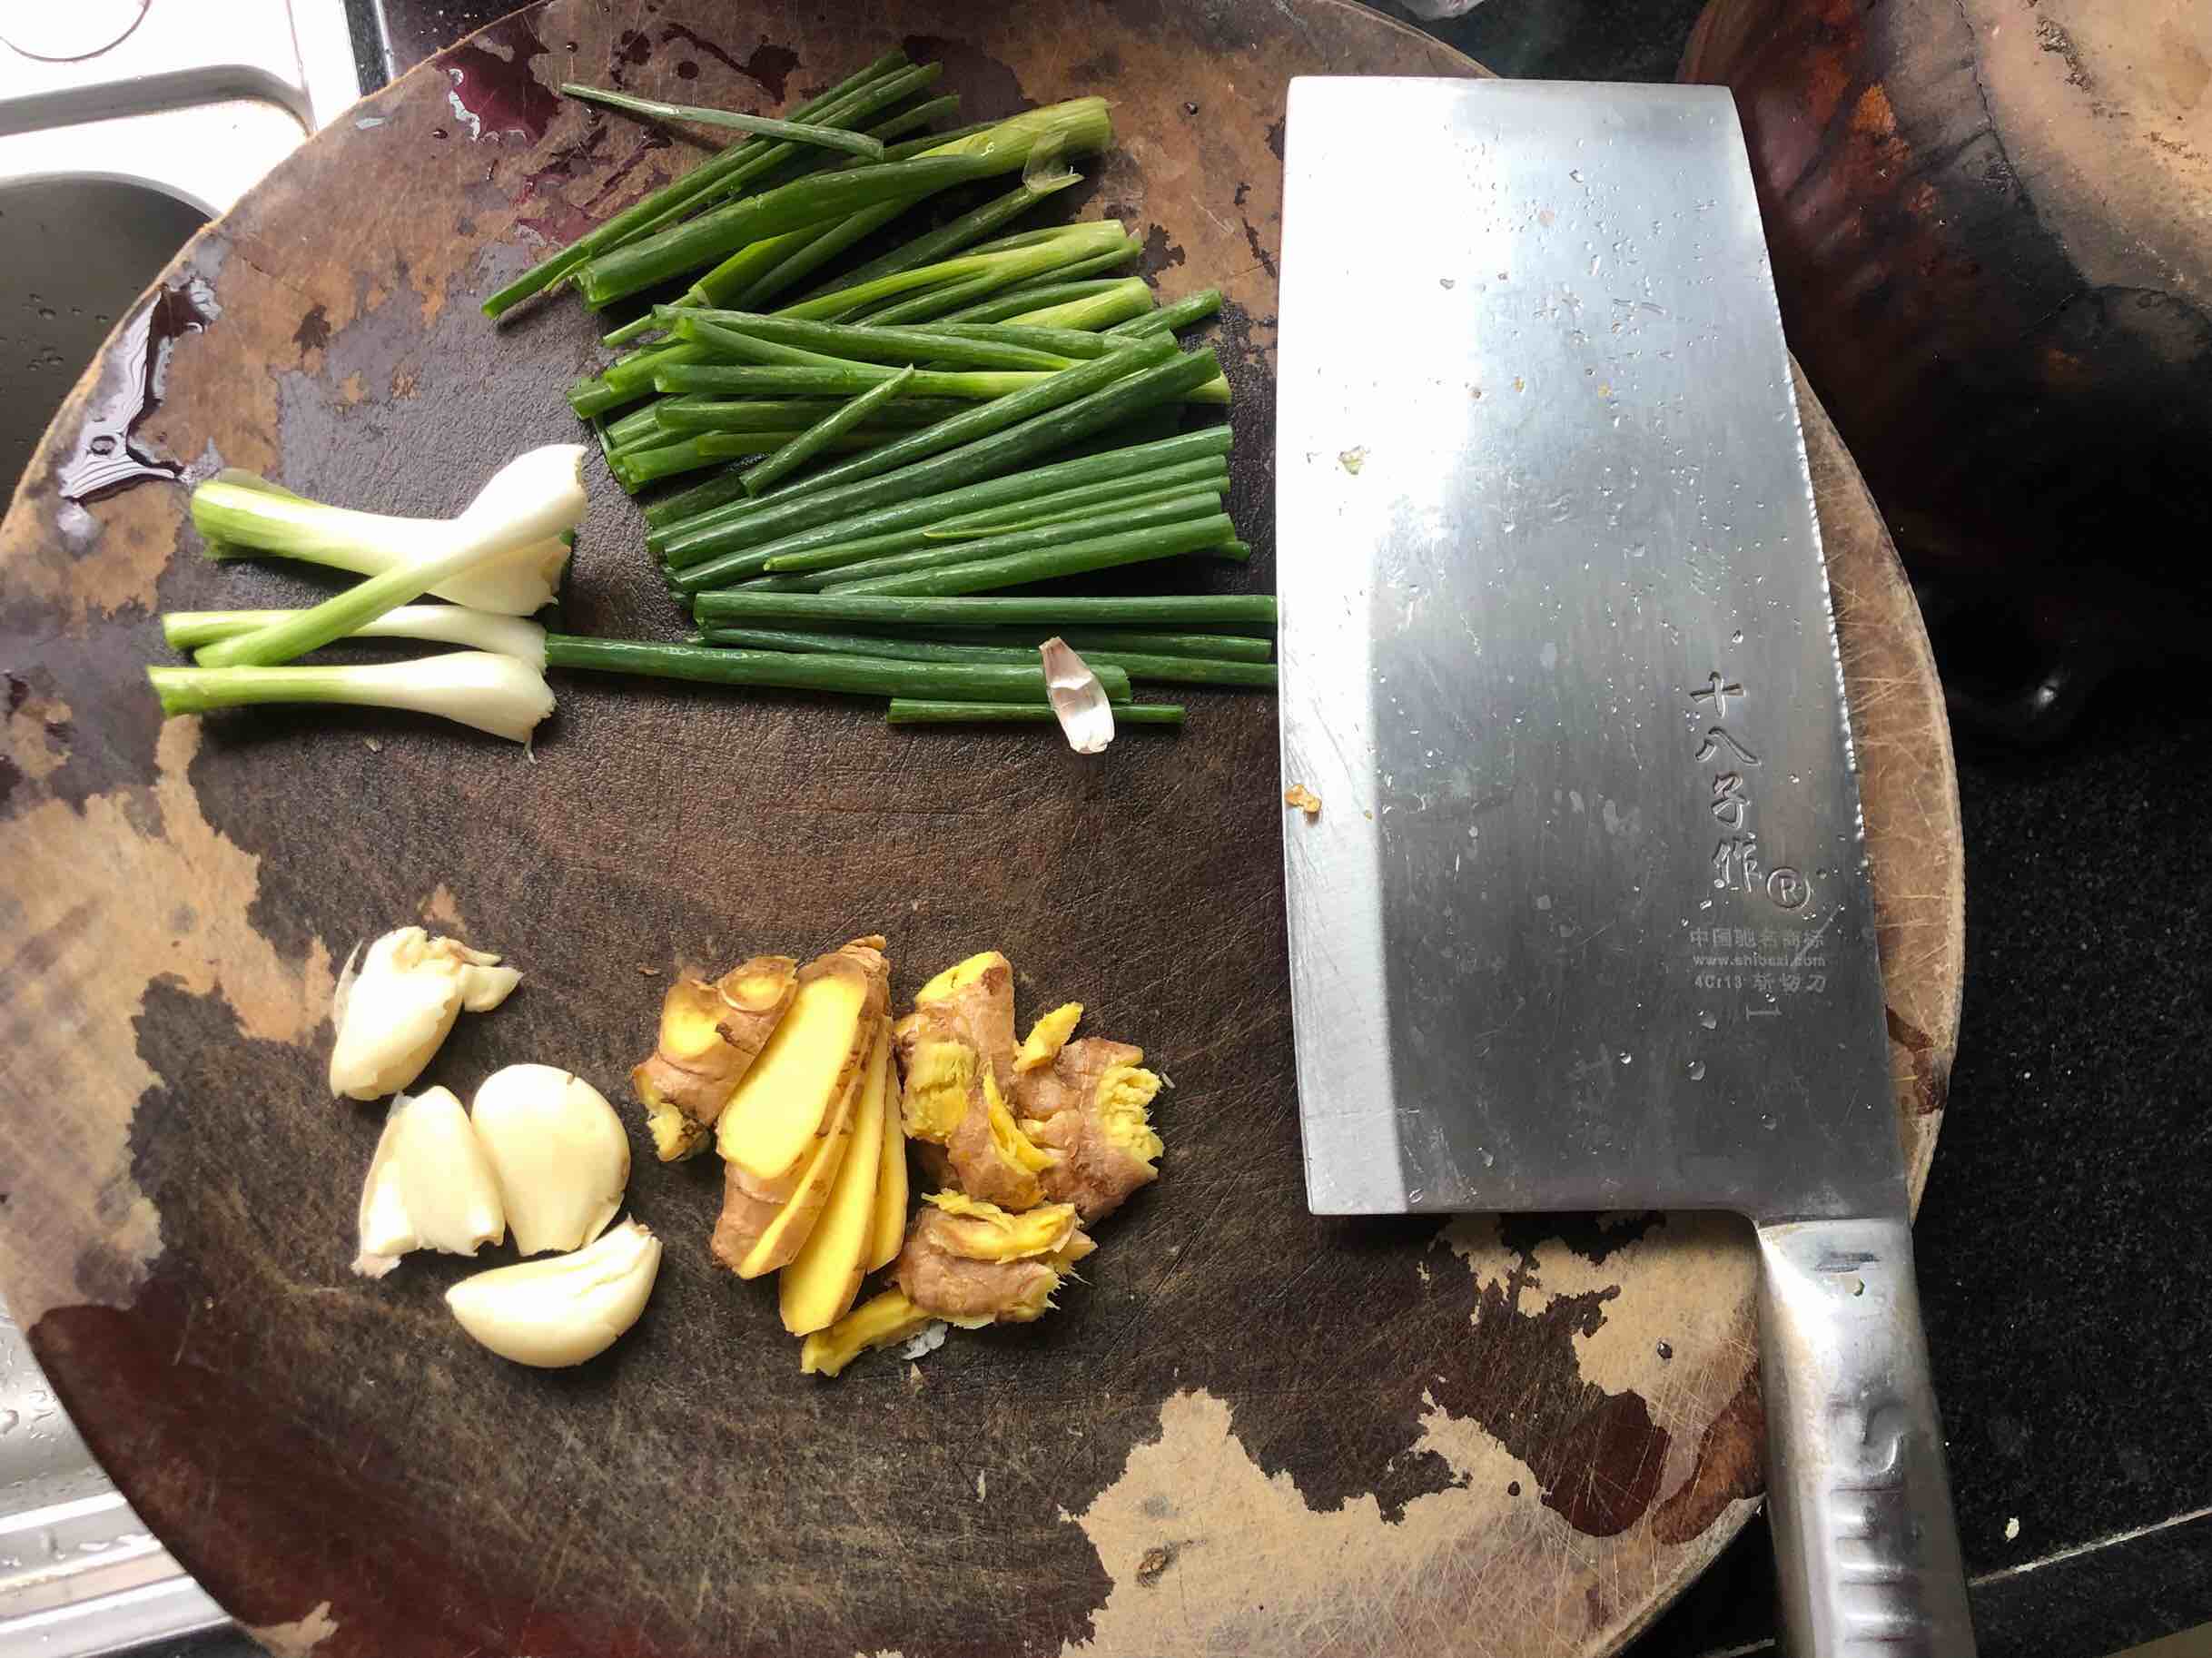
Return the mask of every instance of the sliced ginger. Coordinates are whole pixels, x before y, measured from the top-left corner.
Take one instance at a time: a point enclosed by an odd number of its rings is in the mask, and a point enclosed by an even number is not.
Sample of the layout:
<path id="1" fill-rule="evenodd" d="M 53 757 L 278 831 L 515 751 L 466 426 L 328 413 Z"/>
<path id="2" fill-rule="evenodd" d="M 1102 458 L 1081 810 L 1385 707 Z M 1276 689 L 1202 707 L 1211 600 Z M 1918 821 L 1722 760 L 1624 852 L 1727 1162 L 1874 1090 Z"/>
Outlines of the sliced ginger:
<path id="1" fill-rule="evenodd" d="M 762 1202 L 781 1202 L 797 1189 L 840 1102 L 851 1096 L 887 1003 L 888 966 L 880 952 L 880 937 L 854 941 L 800 970 L 790 1005 L 736 1088 L 717 1124 L 717 1146 L 725 1160 L 742 1174 L 746 1192 Z"/>
<path id="2" fill-rule="evenodd" d="M 829 1327 L 853 1306 L 867 1267 L 866 1258 L 875 1241 L 876 1194 L 883 1179 L 883 1145 L 888 1110 L 889 1037 L 887 1029 L 880 1020 L 854 1126 L 833 1183 L 800 1248 L 779 1275 L 779 1307 L 784 1324 L 791 1333 L 803 1336 Z"/>
<path id="3" fill-rule="evenodd" d="M 646 1107 L 657 1150 L 663 1161 L 689 1158 L 704 1149 L 710 1132 L 789 1006 L 796 987 L 797 965 L 790 957 L 763 956 L 747 961 L 713 983 L 691 977 L 675 982 L 665 994 L 655 1052 L 632 1071 L 633 1086 Z"/>
<path id="4" fill-rule="evenodd" d="M 890 1090 L 888 1064 L 879 1176 L 874 1197 L 874 1217 L 864 1265 L 866 1271 L 876 1271 L 894 1259 L 903 1244 L 910 1191 L 906 1146 L 901 1111 Z"/>
<path id="5" fill-rule="evenodd" d="M 901 1290 L 894 1288 L 882 1292 L 852 1310 L 826 1329 L 806 1336 L 801 1347 L 802 1373 L 834 1377 L 862 1353 L 909 1339 L 937 1321 L 939 1315 L 918 1308 Z M 989 1319 L 947 1320 L 975 1328 Z"/>
<path id="6" fill-rule="evenodd" d="M 854 1146 L 854 1129 L 873 1073 L 873 1061 L 856 1071 L 790 1189 L 779 1197 L 763 1189 L 735 1160 L 725 1163 L 724 1207 L 711 1241 L 714 1256 L 740 1278 L 752 1278 L 783 1268 L 796 1258 L 805 1246 Z M 884 1021 L 878 1018 L 868 1051 L 888 1044 Z M 876 1147 L 869 1146 L 866 1155 L 872 1161 L 881 1158 Z"/>
<path id="7" fill-rule="evenodd" d="M 1068 1002 L 1049 1012 L 1035 1021 L 1015 1057 L 1014 1071 L 1019 1075 L 1050 1065 L 1062 1049 L 1079 1022 L 1084 1010 L 1081 1002 Z"/>

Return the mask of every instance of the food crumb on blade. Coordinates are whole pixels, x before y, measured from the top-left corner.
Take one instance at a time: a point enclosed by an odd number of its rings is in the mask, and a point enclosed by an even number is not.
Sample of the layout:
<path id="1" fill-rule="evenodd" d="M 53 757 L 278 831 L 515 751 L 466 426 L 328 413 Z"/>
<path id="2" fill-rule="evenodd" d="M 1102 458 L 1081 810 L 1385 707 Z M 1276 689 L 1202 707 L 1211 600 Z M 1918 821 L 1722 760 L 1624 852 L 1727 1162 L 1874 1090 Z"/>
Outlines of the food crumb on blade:
<path id="1" fill-rule="evenodd" d="M 2010 1542 L 2017 1540 L 2020 1534 L 2021 1525 L 2018 1516 L 2010 1516 L 2007 1521 L 2004 1533 L 2005 1541 Z"/>
<path id="2" fill-rule="evenodd" d="M 1285 804 L 1300 810 L 1310 819 L 1318 818 L 1322 807 L 1321 798 L 1303 784 L 1297 784 L 1286 790 L 1283 797 Z"/>
<path id="3" fill-rule="evenodd" d="M 1338 459 L 1346 472 L 1353 476 L 1358 476 L 1361 470 L 1368 455 L 1368 449 L 1364 446 L 1358 446 L 1339 452 Z"/>

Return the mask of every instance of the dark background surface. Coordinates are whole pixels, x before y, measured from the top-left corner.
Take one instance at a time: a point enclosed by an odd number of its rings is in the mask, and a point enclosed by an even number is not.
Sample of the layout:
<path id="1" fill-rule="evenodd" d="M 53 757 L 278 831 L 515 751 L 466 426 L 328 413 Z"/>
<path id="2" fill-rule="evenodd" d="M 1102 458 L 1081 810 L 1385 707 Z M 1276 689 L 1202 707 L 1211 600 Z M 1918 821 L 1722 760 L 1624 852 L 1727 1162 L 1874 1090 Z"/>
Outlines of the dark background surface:
<path id="1" fill-rule="evenodd" d="M 2090 1658 L 2212 1618 L 2212 1254 L 2202 1244 L 2212 1188 L 2212 975 L 2203 949 L 2212 890 L 2201 861 L 2212 816 L 2212 713 L 2201 682 L 2122 678 L 2105 689 L 2062 747 L 2025 755 L 1957 734 L 1968 864 L 1967 1011 L 1942 1139 L 1917 1229 L 1922 1289 L 1984 1658 Z M 1699 0 L 1491 0 L 1464 18 L 1424 26 L 1504 74 L 1562 79 L 1671 80 Z M 1756 1523 L 1632 1652 L 1658 1658 L 1765 1650 L 1772 1625 L 1771 1554 Z M 373 85 L 511 9 L 509 0 L 347 0 L 365 81 Z M 1971 648 L 1972 616 L 1950 617 L 1938 656 Z M 234 1636 L 191 1647 L 197 1658 L 251 1650 Z"/>

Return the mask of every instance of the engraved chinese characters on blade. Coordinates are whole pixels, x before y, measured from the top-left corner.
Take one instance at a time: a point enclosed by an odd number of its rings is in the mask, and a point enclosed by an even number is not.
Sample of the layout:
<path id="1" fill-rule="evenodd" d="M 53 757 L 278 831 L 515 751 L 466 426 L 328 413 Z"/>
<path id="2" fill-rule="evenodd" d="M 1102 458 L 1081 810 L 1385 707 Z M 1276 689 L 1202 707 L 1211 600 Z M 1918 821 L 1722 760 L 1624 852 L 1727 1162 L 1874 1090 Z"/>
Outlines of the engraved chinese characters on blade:
<path id="1" fill-rule="evenodd" d="M 1763 867 L 1757 846 L 1754 776 L 1764 761 L 1725 725 L 1733 704 L 1750 700 L 1746 686 L 1716 669 L 1689 695 L 1703 732 L 1693 758 L 1702 766 L 1713 767 L 1705 777 L 1707 808 L 1719 832 L 1712 857 L 1713 885 L 1717 890 L 1763 895 L 1782 912 L 1800 911 L 1811 897 L 1811 883 L 1792 866 Z M 1689 929 L 1694 984 L 1702 991 L 1751 992 L 1769 1005 L 1753 1011 L 1771 1013 L 1779 996 L 1825 992 L 1828 983 L 1825 928 L 1698 925 Z"/>
<path id="2" fill-rule="evenodd" d="M 1715 669 L 1703 685 L 1688 693 L 1701 714 L 1712 718 L 1694 754 L 1696 763 L 1718 766 L 1708 779 L 1710 813 L 1721 830 L 1712 859 L 1713 886 L 1719 890 L 1763 893 L 1782 910 L 1802 909 L 1811 895 L 1810 886 L 1799 871 L 1787 866 L 1764 869 L 1758 850 L 1758 837 L 1752 823 L 1753 797 L 1749 773 L 1763 765 L 1762 758 L 1728 730 L 1724 723 L 1733 701 L 1748 701 L 1746 686 Z"/>

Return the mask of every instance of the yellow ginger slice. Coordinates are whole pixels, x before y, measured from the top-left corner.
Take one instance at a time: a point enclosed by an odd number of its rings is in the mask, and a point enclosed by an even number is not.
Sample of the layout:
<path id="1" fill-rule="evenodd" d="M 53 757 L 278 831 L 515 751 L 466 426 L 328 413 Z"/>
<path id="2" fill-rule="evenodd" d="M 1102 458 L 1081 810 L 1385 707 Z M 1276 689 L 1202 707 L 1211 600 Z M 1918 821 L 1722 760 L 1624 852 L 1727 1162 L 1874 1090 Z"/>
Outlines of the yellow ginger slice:
<path id="1" fill-rule="evenodd" d="M 801 970 L 791 1004 L 735 1091 L 717 1125 L 717 1145 L 723 1158 L 739 1170 L 752 1197 L 773 1203 L 790 1196 L 805 1174 L 834 1113 L 855 1086 L 887 1003 L 887 965 L 871 940 L 864 940 L 818 959 Z"/>
<path id="2" fill-rule="evenodd" d="M 889 1037 L 880 1024 L 850 1141 L 827 1195 L 799 1250 L 779 1274 L 779 1309 L 787 1331 L 803 1336 L 828 1327 L 853 1307 L 866 1269 L 865 1258 L 875 1240 L 876 1195 L 883 1170 L 882 1146 L 887 1114 Z"/>
<path id="3" fill-rule="evenodd" d="M 939 1316 L 917 1308 L 901 1290 L 885 1290 L 853 1309 L 825 1330 L 807 1335 L 801 1346 L 802 1373 L 834 1377 L 862 1353 L 910 1339 L 936 1321 Z M 974 1328 L 989 1319 L 947 1320 Z"/>
<path id="4" fill-rule="evenodd" d="M 1083 1006 L 1079 1002 L 1068 1002 L 1050 1011 L 1033 1023 L 1014 1059 L 1016 1075 L 1032 1071 L 1052 1063 L 1065 1045 L 1082 1015 Z"/>
<path id="5" fill-rule="evenodd" d="M 689 977 L 671 985 L 664 998 L 655 1052 L 632 1071 L 632 1085 L 646 1108 L 657 1151 L 662 1160 L 677 1160 L 703 1150 L 712 1129 L 791 1002 L 796 985 L 797 964 L 789 957 L 764 956 L 747 961 L 713 983 Z"/>

